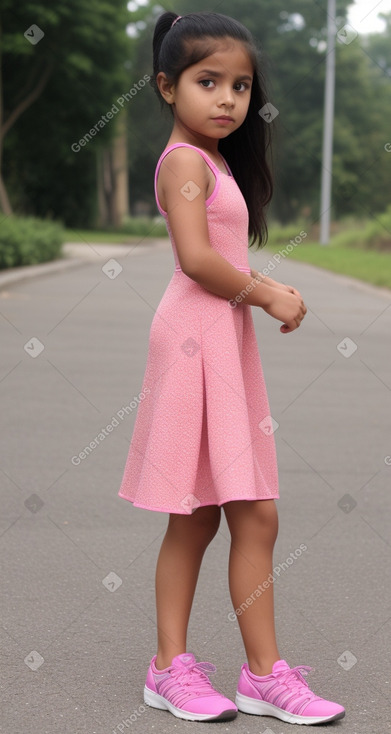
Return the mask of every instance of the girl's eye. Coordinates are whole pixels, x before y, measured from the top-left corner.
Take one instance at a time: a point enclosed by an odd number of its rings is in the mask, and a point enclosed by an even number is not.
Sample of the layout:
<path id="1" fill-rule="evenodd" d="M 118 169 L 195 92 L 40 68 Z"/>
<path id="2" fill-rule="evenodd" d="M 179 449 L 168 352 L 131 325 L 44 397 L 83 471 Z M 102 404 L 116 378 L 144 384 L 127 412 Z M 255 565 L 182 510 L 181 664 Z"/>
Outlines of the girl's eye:
<path id="1" fill-rule="evenodd" d="M 242 92 L 249 88 L 248 84 L 244 82 L 237 82 L 234 86 L 234 90 L 240 92 Z M 205 79 L 207 80 L 201 80 L 200 83 L 204 88 L 208 89 L 212 88 L 212 87 L 215 83 L 214 81 L 210 79 Z"/>
<path id="2" fill-rule="evenodd" d="M 248 89 L 248 84 L 242 82 L 238 82 L 235 86 L 236 87 L 240 87 L 243 89 L 236 89 L 236 91 L 243 91 L 247 89 Z"/>

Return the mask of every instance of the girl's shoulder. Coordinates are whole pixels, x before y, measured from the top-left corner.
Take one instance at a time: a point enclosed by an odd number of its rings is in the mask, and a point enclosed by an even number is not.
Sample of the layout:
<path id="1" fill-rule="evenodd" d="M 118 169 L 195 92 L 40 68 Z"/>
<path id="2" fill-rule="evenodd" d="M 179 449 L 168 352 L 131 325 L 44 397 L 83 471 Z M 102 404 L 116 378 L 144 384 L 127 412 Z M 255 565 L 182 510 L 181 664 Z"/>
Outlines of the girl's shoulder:
<path id="1" fill-rule="evenodd" d="M 154 183 L 156 200 L 161 213 L 167 212 L 167 204 L 166 197 L 170 191 L 175 192 L 178 188 L 183 196 L 194 198 L 201 190 L 207 196 L 215 181 L 208 168 L 207 162 L 200 149 L 188 144 L 175 143 L 165 148 L 160 157 L 156 166 Z"/>
<path id="2" fill-rule="evenodd" d="M 211 168 L 211 164 L 202 150 L 189 144 L 176 143 L 166 147 L 160 156 L 156 166 L 155 177 L 156 181 L 161 169 L 161 174 L 160 179 L 181 180 L 185 174 L 187 181 L 194 175 L 206 181 L 208 177 L 208 164 Z M 162 166 L 163 161 L 167 164 Z"/>
<path id="3" fill-rule="evenodd" d="M 193 161 L 199 170 L 204 167 L 200 159 L 202 158 L 209 167 L 214 173 L 218 173 L 220 169 L 212 159 L 210 155 L 200 148 L 191 144 L 182 142 L 178 142 L 170 145 L 165 148 L 160 157 L 157 164 L 157 170 L 158 170 L 162 162 L 167 155 L 170 154 L 170 159 L 175 160 L 186 165 L 187 163 L 191 164 Z"/>

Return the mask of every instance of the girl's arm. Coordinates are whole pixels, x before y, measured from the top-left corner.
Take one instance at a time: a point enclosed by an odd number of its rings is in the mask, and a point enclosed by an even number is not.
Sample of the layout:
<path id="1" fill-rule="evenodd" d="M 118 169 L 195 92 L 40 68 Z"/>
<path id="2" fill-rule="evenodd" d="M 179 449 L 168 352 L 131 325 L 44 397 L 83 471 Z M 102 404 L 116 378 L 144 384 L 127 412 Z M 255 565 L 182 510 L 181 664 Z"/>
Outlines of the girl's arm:
<path id="1" fill-rule="evenodd" d="M 301 298 L 256 280 L 251 275 L 239 271 L 210 246 L 205 202 L 208 188 L 208 170 L 203 159 L 197 151 L 185 147 L 175 149 L 169 153 L 163 161 L 159 176 L 164 196 L 164 202 L 176 246 L 179 262 L 184 273 L 209 291 L 227 299 L 235 306 L 238 302 L 261 307 L 268 313 L 284 323 L 280 330 L 286 333 L 298 327 L 306 311 Z"/>
<path id="2" fill-rule="evenodd" d="M 210 246 L 205 203 L 209 179 L 206 165 L 203 159 L 197 151 L 185 147 L 172 150 L 165 158 L 160 169 L 159 178 L 164 194 L 165 206 L 176 246 L 179 261 L 183 272 L 208 290 L 231 301 L 248 287 L 242 298 L 248 304 L 262 307 L 269 304 L 271 296 L 271 288 L 255 281 L 250 275 L 239 271 Z"/>

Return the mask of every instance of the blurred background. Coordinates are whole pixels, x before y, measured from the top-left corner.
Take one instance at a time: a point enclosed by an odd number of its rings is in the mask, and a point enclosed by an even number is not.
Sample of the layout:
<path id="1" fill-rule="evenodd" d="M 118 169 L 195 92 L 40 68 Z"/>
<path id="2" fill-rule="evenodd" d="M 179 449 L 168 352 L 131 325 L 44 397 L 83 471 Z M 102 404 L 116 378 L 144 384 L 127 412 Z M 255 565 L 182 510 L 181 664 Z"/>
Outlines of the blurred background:
<path id="1" fill-rule="evenodd" d="M 319 233 L 325 74 L 327 52 L 327 0 L 227 0 L 215 3 L 179 0 L 161 5 L 149 0 L 82 0 L 59 3 L 3 0 L 0 12 L 0 207 L 1 211 L 0 268 L 12 267 L 60 257 L 63 242 L 134 242 L 167 235 L 156 208 L 153 187 L 154 166 L 168 139 L 172 124 L 169 112 L 161 112 L 159 103 L 148 82 L 152 69 L 152 37 L 156 18 L 166 9 L 182 15 L 197 10 L 213 10 L 236 18 L 251 30 L 260 48 L 269 89 L 270 102 L 278 109 L 274 132 L 273 163 L 275 190 L 269 213 L 270 227 L 268 249 L 277 251 L 304 230 L 306 235 L 290 255 L 391 288 L 391 218 L 390 195 L 391 148 L 391 0 L 336 1 L 335 78 L 330 247 L 319 247 Z"/>

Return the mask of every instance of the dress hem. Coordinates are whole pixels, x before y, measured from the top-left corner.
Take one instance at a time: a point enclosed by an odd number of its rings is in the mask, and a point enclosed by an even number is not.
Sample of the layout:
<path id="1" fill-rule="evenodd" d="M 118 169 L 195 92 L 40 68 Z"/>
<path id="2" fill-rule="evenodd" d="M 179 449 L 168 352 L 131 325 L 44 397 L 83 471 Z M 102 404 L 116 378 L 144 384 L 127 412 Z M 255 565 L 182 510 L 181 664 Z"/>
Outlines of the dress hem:
<path id="1" fill-rule="evenodd" d="M 270 496 L 260 498 L 248 497 L 243 497 L 226 500 L 220 503 L 215 503 L 215 502 L 200 504 L 196 509 L 199 507 L 217 506 L 220 507 L 224 504 L 234 501 L 259 501 L 273 499 L 280 499 L 280 494 L 275 494 Z M 130 502 L 134 505 L 133 506 L 138 508 L 157 512 L 173 514 L 190 515 L 194 513 L 182 512 L 175 512 L 171 510 L 141 505 L 130 499 L 130 498 L 123 494 L 118 493 L 117 496 Z"/>

